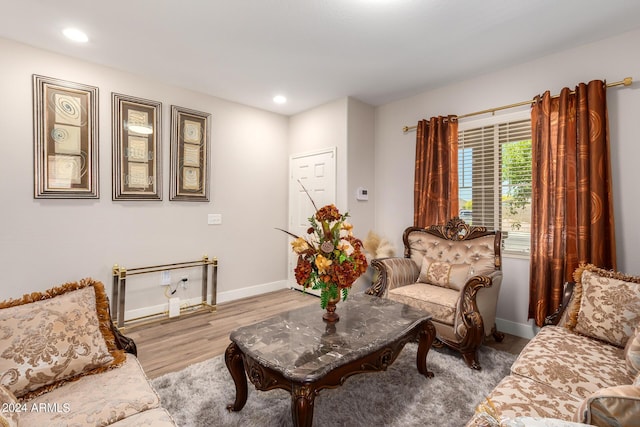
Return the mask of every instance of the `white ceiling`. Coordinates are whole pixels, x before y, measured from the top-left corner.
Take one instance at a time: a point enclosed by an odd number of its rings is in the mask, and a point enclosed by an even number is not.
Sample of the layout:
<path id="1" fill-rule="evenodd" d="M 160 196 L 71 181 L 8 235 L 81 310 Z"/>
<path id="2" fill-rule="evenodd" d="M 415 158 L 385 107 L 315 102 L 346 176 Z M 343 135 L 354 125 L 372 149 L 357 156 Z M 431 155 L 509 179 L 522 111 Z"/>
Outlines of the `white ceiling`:
<path id="1" fill-rule="evenodd" d="M 344 96 L 352 96 L 373 105 L 378 105 L 437 87 L 640 27 L 640 1 L 632 0 L 169 0 L 0 0 L 0 36 L 38 47 L 151 78 L 163 82 L 279 113 L 291 115 Z M 67 25 L 84 29 L 91 41 L 84 45 L 72 44 L 60 34 Z M 289 98 L 285 105 L 275 105 L 272 99 L 278 93 Z"/>

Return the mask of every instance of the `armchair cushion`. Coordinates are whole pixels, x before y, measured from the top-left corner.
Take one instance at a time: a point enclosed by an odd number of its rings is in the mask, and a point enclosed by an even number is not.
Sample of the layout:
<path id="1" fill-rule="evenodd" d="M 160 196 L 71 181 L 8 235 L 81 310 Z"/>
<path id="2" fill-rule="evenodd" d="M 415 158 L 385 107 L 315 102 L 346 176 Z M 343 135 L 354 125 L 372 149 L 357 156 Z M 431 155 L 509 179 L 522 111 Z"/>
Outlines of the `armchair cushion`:
<path id="1" fill-rule="evenodd" d="M 9 300 L 0 304 L 0 384 L 6 387 L 19 398 L 28 399 L 49 391 L 67 381 L 76 379 L 83 375 L 100 372 L 123 362 L 125 358 L 123 351 L 117 349 L 114 336 L 110 328 L 107 297 L 102 284 L 86 278 L 80 282 L 66 284 L 41 293 L 26 294 L 21 300 Z"/>
<path id="2" fill-rule="evenodd" d="M 413 231 L 407 236 L 408 244 L 411 249 L 411 258 L 421 270 L 425 254 L 431 261 L 435 261 L 453 264 L 466 264 L 470 266 L 472 270 L 470 275 L 485 275 L 495 270 L 495 258 L 496 254 L 494 249 L 495 239 L 495 235 L 489 235 L 461 241 L 449 240 L 421 231 Z"/>
<path id="3" fill-rule="evenodd" d="M 428 312 L 433 316 L 432 320 L 449 325 L 453 326 L 455 321 L 457 303 L 460 296 L 460 292 L 456 290 L 422 283 L 413 284 L 393 289 L 389 291 L 388 298 L 420 309 Z"/>
<path id="4" fill-rule="evenodd" d="M 435 261 L 426 255 L 423 259 L 419 278 L 417 282 L 425 283 L 437 286 L 459 290 L 463 288 L 469 276 L 470 268 L 470 264 L 463 263 L 461 264 L 453 264 L 446 262 Z"/>
<path id="5" fill-rule="evenodd" d="M 624 347 L 636 326 L 640 323 L 640 277 L 625 276 L 621 273 L 609 271 L 590 265 L 585 265 L 578 268 L 574 274 L 576 282 L 576 295 L 569 313 L 568 328 L 586 336 L 602 340 L 620 347 Z"/>

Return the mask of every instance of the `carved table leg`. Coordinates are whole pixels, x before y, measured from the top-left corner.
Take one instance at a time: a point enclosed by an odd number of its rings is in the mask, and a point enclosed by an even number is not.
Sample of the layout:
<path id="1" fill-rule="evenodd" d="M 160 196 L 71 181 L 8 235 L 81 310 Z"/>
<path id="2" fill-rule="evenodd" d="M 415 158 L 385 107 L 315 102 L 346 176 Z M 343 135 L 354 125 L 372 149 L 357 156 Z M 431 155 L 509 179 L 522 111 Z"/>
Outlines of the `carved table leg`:
<path id="1" fill-rule="evenodd" d="M 235 402 L 227 406 L 228 411 L 240 411 L 246 403 L 248 394 L 247 381 L 245 374 L 244 366 L 242 357 L 242 353 L 235 343 L 232 342 L 227 348 L 225 354 L 225 363 L 234 381 L 236 389 L 236 395 Z"/>
<path id="2" fill-rule="evenodd" d="M 294 426 L 301 427 L 312 427 L 315 394 L 311 386 L 305 385 L 293 384 L 291 391 L 291 406 L 293 422 Z"/>
<path id="3" fill-rule="evenodd" d="M 434 376 L 433 372 L 428 371 L 426 361 L 428 352 L 436 336 L 436 331 L 433 323 L 429 320 L 423 324 L 422 328 L 419 332 L 419 341 L 417 355 L 417 368 L 420 373 L 426 377 L 431 378 Z"/>

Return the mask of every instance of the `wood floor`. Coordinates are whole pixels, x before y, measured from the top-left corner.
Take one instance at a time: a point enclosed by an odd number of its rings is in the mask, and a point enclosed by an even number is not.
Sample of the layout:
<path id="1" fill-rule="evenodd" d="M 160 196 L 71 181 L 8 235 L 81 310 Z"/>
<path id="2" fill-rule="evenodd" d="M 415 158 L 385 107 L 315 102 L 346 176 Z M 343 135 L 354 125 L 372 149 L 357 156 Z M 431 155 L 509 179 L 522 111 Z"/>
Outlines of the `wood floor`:
<path id="1" fill-rule="evenodd" d="M 124 331 L 125 335 L 133 339 L 137 344 L 139 360 L 149 378 L 155 378 L 166 373 L 180 370 L 192 364 L 223 354 L 229 343 L 229 334 L 236 328 L 254 323 L 279 313 L 309 304 L 319 304 L 318 297 L 293 290 L 285 289 L 270 293 L 226 303 L 218 304 L 216 313 L 202 313 L 173 320 L 168 320 L 153 324 L 128 328 Z M 516 354 L 520 352 L 528 340 L 510 335 L 507 335 L 501 344 L 489 339 L 486 345 Z"/>

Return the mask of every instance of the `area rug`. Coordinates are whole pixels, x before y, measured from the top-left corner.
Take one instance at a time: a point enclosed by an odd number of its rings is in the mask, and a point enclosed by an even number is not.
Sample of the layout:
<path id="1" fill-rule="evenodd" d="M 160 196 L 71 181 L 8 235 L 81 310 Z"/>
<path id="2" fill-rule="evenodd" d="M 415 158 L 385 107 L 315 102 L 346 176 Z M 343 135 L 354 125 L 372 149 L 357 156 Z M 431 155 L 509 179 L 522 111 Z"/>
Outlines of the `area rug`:
<path id="1" fill-rule="evenodd" d="M 509 371 L 516 356 L 483 346 L 479 351 L 479 361 L 483 370 L 475 371 L 468 368 L 459 354 L 446 349 L 431 349 L 428 354 L 428 368 L 436 375 L 429 380 L 418 373 L 416 366 L 417 344 L 409 343 L 387 371 L 362 374 L 349 377 L 341 387 L 322 390 L 315 400 L 313 426 L 386 426 L 401 427 L 414 426 L 463 427 L 473 414 L 475 407 Z M 259 427 L 292 426 L 289 393 L 283 390 L 259 391 L 248 381 L 249 394 L 245 407 L 240 412 L 228 412 L 225 407 L 235 399 L 235 386 L 221 355 L 214 358 L 191 366 L 181 371 L 164 375 L 151 381 L 161 397 L 162 403 L 180 427 L 211 426 Z"/>

